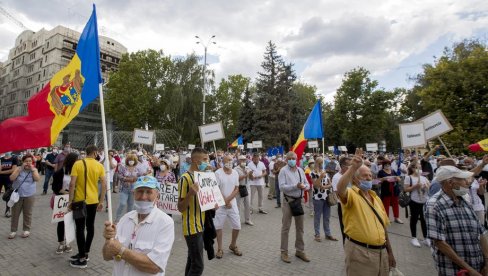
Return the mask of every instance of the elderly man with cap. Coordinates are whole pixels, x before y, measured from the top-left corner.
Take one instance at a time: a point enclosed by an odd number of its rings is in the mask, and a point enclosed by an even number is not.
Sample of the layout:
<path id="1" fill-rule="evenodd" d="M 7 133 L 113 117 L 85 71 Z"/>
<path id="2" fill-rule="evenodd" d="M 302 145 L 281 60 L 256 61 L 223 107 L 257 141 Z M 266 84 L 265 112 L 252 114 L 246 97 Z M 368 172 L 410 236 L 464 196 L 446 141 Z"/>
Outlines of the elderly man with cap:
<path id="1" fill-rule="evenodd" d="M 488 242 L 484 234 L 486 231 L 477 218 L 473 209 L 463 196 L 467 194 L 469 190 L 468 185 L 473 174 L 472 172 L 462 171 L 454 166 L 446 165 L 437 169 L 435 180 L 441 183 L 441 190 L 430 198 L 426 204 L 426 220 L 428 237 L 432 240 L 433 256 L 439 275 L 455 275 L 461 270 L 465 270 L 471 275 L 487 275 L 488 271 L 487 263 L 488 257 Z"/>
<path id="2" fill-rule="evenodd" d="M 106 240 L 102 250 L 103 256 L 105 261 L 114 260 L 114 266 L 112 275 L 165 275 L 165 270 L 174 240 L 174 222 L 170 217 L 156 207 L 156 203 L 159 193 L 159 185 L 157 180 L 151 176 L 143 176 L 138 178 L 133 187 L 135 210 L 124 215 L 116 226 L 107 221 L 105 223 L 104 236 Z"/>

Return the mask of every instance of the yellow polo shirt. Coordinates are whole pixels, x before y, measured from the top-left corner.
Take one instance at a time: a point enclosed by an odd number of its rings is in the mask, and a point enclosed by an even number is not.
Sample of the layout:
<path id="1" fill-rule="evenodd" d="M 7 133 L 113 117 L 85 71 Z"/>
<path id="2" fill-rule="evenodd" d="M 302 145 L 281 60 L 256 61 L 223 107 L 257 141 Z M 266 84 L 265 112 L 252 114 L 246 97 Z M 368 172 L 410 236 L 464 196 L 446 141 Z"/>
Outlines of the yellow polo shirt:
<path id="1" fill-rule="evenodd" d="M 205 212 L 202 212 L 198 201 L 198 196 L 194 195 L 190 201 L 187 209 L 181 212 L 182 216 L 183 235 L 186 236 L 193 235 L 198 233 L 203 232 L 204 226 L 205 216 Z M 187 195 L 190 189 L 190 185 L 194 184 L 193 176 L 189 172 L 185 172 L 181 177 L 178 184 L 178 191 L 180 199 L 184 199 Z"/>
<path id="2" fill-rule="evenodd" d="M 359 188 L 353 185 L 352 187 L 347 189 L 347 203 L 342 205 L 342 209 L 344 228 L 344 233 L 353 239 L 366 244 L 378 246 L 384 244 L 386 240 L 385 231 L 382 225 L 367 202 L 359 193 Z M 386 226 L 390 225 L 389 219 L 384 209 L 382 202 L 375 192 L 371 191 L 368 191 L 373 200 L 373 206 L 382 219 Z"/>
<path id="3" fill-rule="evenodd" d="M 103 165 L 93 158 L 85 158 L 87 170 L 86 204 L 95 204 L 100 202 L 98 196 L 99 192 L 98 187 L 98 182 L 100 178 L 105 176 L 105 171 Z M 76 179 L 75 192 L 73 202 L 81 201 L 85 200 L 85 168 L 82 160 L 77 160 L 72 167 L 71 176 L 75 176 L 78 178 Z"/>

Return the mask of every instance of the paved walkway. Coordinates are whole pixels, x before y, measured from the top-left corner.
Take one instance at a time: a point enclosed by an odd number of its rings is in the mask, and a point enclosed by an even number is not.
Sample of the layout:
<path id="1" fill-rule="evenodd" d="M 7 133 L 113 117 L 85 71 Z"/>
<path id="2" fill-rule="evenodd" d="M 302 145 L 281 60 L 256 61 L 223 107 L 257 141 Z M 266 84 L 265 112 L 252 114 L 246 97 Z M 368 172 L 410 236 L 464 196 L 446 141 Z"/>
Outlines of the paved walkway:
<path id="1" fill-rule="evenodd" d="M 265 199 L 264 207 L 270 213 L 266 215 L 258 214 L 253 215 L 254 226 L 243 225 L 238 241 L 238 245 L 243 253 L 242 257 L 233 256 L 228 249 L 231 231 L 227 226 L 224 230 L 224 259 L 205 260 L 205 275 L 344 275 L 344 256 L 341 242 L 324 241 L 319 243 L 313 240 L 313 218 L 308 214 L 309 209 L 305 208 L 306 213 L 305 224 L 305 250 L 311 259 L 311 263 L 306 263 L 294 257 L 294 223 L 290 235 L 290 252 L 292 264 L 283 263 L 280 259 L 280 249 L 281 209 L 274 209 L 275 202 Z M 55 251 L 57 247 L 56 225 L 50 223 L 51 210 L 49 206 L 50 195 L 40 195 L 41 186 L 38 186 L 31 233 L 30 238 L 22 239 L 19 234 L 14 240 L 8 240 L 7 236 L 10 232 L 10 219 L 0 216 L 0 275 L 110 275 L 112 270 L 112 263 L 103 261 L 101 251 L 104 241 L 102 235 L 103 223 L 107 218 L 107 213 L 97 213 L 95 238 L 92 247 L 88 268 L 84 270 L 71 268 L 68 263 L 68 258 L 71 254 L 56 255 Z M 390 236 L 398 267 L 405 275 L 436 275 L 429 247 L 415 248 L 410 243 L 408 222 L 403 225 L 394 223 L 389 229 Z M 183 275 L 186 261 L 186 245 L 182 235 L 181 222 L 181 217 L 175 217 L 175 226 L 176 238 L 168 265 L 166 275 Z M 334 236 L 340 239 L 340 233 L 336 210 L 335 206 L 332 211 L 331 226 Z M 118 194 L 113 194 L 114 210 L 117 205 L 118 199 Z M 5 204 L 1 201 L 0 214 L 4 213 Z M 72 244 L 75 252 L 77 244 Z M 22 229 L 21 221 L 18 228 Z M 420 226 L 417 232 L 421 233 Z"/>

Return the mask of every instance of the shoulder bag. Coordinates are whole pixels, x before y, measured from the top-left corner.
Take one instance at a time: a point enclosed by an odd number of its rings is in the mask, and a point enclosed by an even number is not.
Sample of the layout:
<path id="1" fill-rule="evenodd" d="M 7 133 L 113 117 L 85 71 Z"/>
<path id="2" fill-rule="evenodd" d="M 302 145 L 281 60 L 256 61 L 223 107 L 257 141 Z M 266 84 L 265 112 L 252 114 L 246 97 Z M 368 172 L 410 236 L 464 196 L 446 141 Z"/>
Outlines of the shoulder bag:
<path id="1" fill-rule="evenodd" d="M 410 193 L 406 192 L 402 189 L 402 190 L 399 195 L 399 205 L 404 208 L 408 206 L 410 202 L 411 198 Z M 413 177 L 409 176 L 410 182 L 410 186 L 412 186 L 412 178 Z"/>
<path id="2" fill-rule="evenodd" d="M 304 212 L 303 207 L 301 201 L 301 199 L 303 195 L 303 190 L 301 190 L 301 193 L 299 198 L 294 198 L 289 196 L 285 194 L 284 195 L 286 201 L 289 205 L 292 215 L 293 216 L 299 216 L 304 215 Z M 300 182 L 301 184 L 302 180 L 301 175 L 299 170 L 297 168 L 299 174 Z M 290 198 L 293 200 L 288 200 L 288 198 Z"/>
<path id="3" fill-rule="evenodd" d="M 85 160 L 83 159 L 82 161 L 84 165 L 84 173 L 85 195 L 85 199 L 81 201 L 73 202 L 72 201 L 71 208 L 73 212 L 73 217 L 75 220 L 85 218 L 87 213 L 86 206 L 86 199 L 87 193 L 86 195 L 87 187 L 87 168 Z"/>
<path id="4" fill-rule="evenodd" d="M 249 194 L 249 193 L 246 186 L 247 184 L 247 176 L 245 179 L 245 185 L 241 185 L 237 186 L 239 187 L 239 193 L 240 197 L 242 197 L 243 198 L 248 196 Z M 245 174 L 245 171 L 244 172 Z"/>

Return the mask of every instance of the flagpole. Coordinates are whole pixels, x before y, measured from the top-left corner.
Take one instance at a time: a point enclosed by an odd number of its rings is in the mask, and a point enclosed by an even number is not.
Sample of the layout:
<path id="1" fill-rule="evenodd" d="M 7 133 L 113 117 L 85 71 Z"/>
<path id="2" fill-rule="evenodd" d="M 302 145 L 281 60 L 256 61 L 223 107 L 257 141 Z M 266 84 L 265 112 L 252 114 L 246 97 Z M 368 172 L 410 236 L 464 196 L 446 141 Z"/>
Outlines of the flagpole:
<path id="1" fill-rule="evenodd" d="M 323 156 L 325 156 L 325 140 L 323 136 L 322 138 L 322 142 Z"/>
<path id="2" fill-rule="evenodd" d="M 105 158 L 104 165 L 105 169 L 106 187 L 107 204 L 108 212 L 108 220 L 113 224 L 112 215 L 112 206 L 111 197 L 112 193 L 110 185 L 110 169 L 109 165 L 108 144 L 108 140 L 107 135 L 105 115 L 104 105 L 103 90 L 103 86 L 101 82 L 99 85 L 99 93 L 100 105 L 102 124 L 102 128 L 104 147 L 104 152 Z"/>

